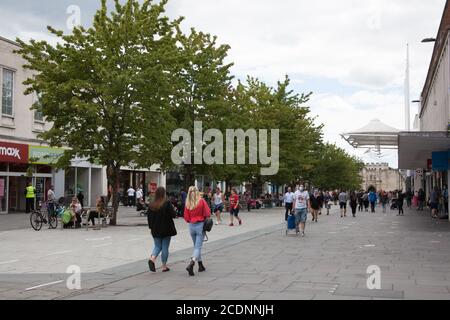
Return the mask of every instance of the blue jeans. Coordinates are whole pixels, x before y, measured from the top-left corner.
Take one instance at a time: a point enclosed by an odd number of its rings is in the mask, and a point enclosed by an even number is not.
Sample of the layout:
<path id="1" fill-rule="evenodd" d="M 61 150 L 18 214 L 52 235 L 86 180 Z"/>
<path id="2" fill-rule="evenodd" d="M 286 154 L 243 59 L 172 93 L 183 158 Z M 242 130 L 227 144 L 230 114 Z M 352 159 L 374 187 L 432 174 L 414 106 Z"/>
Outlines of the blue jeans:
<path id="1" fill-rule="evenodd" d="M 165 266 L 167 264 L 169 255 L 169 248 L 171 240 L 171 237 L 167 237 L 163 238 L 154 238 L 154 248 L 152 253 L 152 257 L 153 256 L 157 258 L 162 251 L 162 262 Z"/>
<path id="2" fill-rule="evenodd" d="M 194 244 L 194 248 L 193 257 L 197 262 L 202 261 L 201 254 L 201 250 L 203 245 L 204 235 L 203 231 L 204 225 L 203 221 L 202 223 L 191 224 L 193 223 L 189 224 L 189 230 Z"/>

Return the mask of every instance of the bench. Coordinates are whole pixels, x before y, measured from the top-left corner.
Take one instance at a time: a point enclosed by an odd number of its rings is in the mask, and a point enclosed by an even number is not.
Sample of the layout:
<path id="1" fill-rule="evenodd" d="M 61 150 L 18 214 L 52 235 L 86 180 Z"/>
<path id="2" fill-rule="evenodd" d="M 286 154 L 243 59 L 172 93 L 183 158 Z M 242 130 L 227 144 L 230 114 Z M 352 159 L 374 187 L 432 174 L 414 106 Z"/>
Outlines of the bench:
<path id="1" fill-rule="evenodd" d="M 105 214 L 102 216 L 98 215 L 98 224 L 93 229 L 98 230 L 102 228 L 100 227 L 105 227 L 108 225 L 109 221 L 112 217 L 113 213 L 113 208 L 111 207 L 107 207 L 106 210 Z M 86 230 L 89 230 L 89 222 L 88 220 L 91 212 L 93 211 L 97 211 L 97 207 L 86 207 L 82 209 L 81 215 L 82 225 L 85 224 L 86 228 Z"/>

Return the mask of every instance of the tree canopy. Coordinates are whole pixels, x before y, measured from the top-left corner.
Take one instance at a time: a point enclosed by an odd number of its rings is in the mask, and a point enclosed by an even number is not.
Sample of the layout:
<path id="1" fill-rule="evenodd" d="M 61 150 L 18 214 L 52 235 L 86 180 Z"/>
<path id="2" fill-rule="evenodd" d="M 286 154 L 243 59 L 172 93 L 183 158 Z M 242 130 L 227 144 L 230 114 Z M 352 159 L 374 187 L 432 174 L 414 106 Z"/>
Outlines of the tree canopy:
<path id="1" fill-rule="evenodd" d="M 37 93 L 41 100 L 35 106 L 53 126 L 40 136 L 52 146 L 68 148 L 56 165 L 66 167 L 74 157 L 80 157 L 101 164 L 107 168 L 108 184 L 113 187 L 112 196 L 115 212 L 112 224 L 116 223 L 121 166 L 148 168 L 158 163 L 165 170 L 181 170 L 188 178 L 188 183 L 192 184 L 195 175 L 207 175 L 219 181 L 288 184 L 303 180 L 324 188 L 358 188 L 360 162 L 335 146 L 323 142 L 322 125 L 317 125 L 307 105 L 312 93 L 299 94 L 290 89 L 290 80 L 288 76 L 273 87 L 251 76 L 233 86 L 232 63 L 226 62 L 230 46 L 218 43 L 217 37 L 192 29 L 187 35 L 181 31 L 182 18 L 171 20 L 165 14 L 166 0 L 159 1 L 115 0 L 113 9 L 109 12 L 106 0 L 102 0 L 91 28 L 75 27 L 69 35 L 48 26 L 48 31 L 59 39 L 55 46 L 45 41 L 18 41 L 22 48 L 17 51 L 27 62 L 25 67 L 33 71 L 35 76 L 26 80 L 27 94 Z M 214 128 L 223 132 L 227 129 L 260 130 L 279 130 L 279 170 L 275 175 L 267 176 L 260 175 L 262 164 L 185 164 L 179 167 L 172 163 L 170 156 L 175 143 L 171 141 L 172 132 L 178 128 L 186 129 L 193 137 L 194 121 L 201 121 L 205 130 Z M 208 141 L 201 141 L 202 149 Z M 248 147 L 245 157 L 249 160 Z"/>

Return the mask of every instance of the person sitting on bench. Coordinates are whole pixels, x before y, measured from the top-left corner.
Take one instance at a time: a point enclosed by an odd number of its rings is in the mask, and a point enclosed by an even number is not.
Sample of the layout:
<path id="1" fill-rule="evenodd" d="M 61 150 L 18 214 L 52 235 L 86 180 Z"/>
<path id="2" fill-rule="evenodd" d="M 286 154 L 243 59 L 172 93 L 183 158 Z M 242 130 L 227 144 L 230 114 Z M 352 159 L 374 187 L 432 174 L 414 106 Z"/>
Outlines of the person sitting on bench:
<path id="1" fill-rule="evenodd" d="M 104 217 L 106 212 L 106 206 L 105 201 L 103 197 L 98 197 L 97 199 L 96 206 L 96 210 L 92 210 L 89 215 L 88 222 L 91 221 L 93 226 L 95 226 L 95 218 Z"/>

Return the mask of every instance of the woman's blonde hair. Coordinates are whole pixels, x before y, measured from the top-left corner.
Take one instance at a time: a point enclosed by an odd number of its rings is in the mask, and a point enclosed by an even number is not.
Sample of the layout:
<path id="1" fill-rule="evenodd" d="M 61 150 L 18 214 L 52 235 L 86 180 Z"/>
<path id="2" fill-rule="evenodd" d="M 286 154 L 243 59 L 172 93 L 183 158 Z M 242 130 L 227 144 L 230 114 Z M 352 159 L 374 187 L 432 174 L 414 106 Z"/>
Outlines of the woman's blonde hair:
<path id="1" fill-rule="evenodd" d="M 189 210 L 193 210 L 197 207 L 199 203 L 201 198 L 200 194 L 198 190 L 195 186 L 191 186 L 189 189 L 186 201 L 186 208 Z"/>

